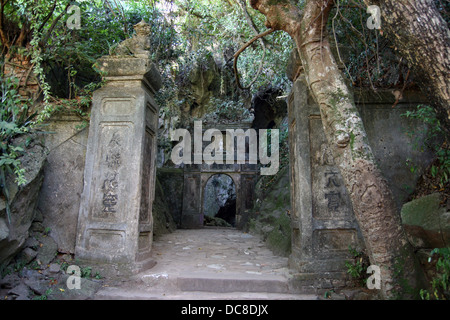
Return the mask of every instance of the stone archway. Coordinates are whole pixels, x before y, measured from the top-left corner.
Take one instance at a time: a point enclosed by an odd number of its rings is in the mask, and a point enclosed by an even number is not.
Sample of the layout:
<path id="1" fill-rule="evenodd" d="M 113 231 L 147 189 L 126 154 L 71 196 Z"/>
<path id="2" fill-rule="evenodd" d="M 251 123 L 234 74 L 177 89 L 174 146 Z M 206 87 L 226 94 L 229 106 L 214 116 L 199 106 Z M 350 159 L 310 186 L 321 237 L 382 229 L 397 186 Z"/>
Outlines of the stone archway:
<path id="1" fill-rule="evenodd" d="M 204 208 L 204 202 L 207 184 L 210 179 L 215 176 L 220 175 L 225 175 L 231 178 L 233 182 L 235 190 L 236 196 L 236 205 L 235 207 L 236 211 L 235 222 L 235 226 L 241 225 L 240 224 L 242 214 L 241 210 L 242 208 L 241 204 L 242 200 L 242 192 L 241 177 L 241 173 L 226 172 L 222 172 L 205 172 L 201 174 L 201 205 L 202 218 L 203 220 Z"/>
<path id="2" fill-rule="evenodd" d="M 210 219 L 219 218 L 223 220 L 233 227 L 236 225 L 236 215 L 237 211 L 236 208 L 237 200 L 236 185 L 233 178 L 227 174 L 220 173 L 211 175 L 209 179 L 206 181 L 203 192 L 202 210 L 205 221 L 208 216 Z"/>
<path id="3" fill-rule="evenodd" d="M 181 228 L 188 229 L 203 228 L 203 204 L 205 196 L 205 190 L 208 180 L 213 176 L 219 174 L 226 174 L 233 180 L 236 192 L 236 222 L 235 226 L 239 229 L 242 228 L 253 205 L 254 188 L 256 182 L 257 172 L 256 168 L 245 165 L 235 165 L 229 168 L 225 167 L 221 170 L 216 169 L 212 170 L 208 165 L 203 165 L 194 170 L 193 168 L 185 169 L 184 174 L 184 182 L 183 205 L 181 220 Z"/>

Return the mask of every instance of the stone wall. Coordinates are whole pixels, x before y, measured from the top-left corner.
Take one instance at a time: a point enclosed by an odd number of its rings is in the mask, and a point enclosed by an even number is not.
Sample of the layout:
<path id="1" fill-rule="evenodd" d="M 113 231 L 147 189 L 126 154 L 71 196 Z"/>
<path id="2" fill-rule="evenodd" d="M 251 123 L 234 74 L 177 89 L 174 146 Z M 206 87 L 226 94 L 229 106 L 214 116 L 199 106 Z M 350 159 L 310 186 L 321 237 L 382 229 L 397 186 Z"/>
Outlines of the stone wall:
<path id="1" fill-rule="evenodd" d="M 433 159 L 433 155 L 428 151 L 423 152 L 414 146 L 415 140 L 422 141 L 423 133 L 426 128 L 423 122 L 405 118 L 402 114 L 415 109 L 417 105 L 427 103 L 423 95 L 418 91 L 405 92 L 402 99 L 394 108 L 395 98 L 391 91 L 374 92 L 369 90 L 355 92 L 355 99 L 366 129 L 369 141 L 381 170 L 388 181 L 399 210 L 414 190 L 418 179 Z M 412 127 L 415 131 L 415 136 L 411 139 L 406 132 L 411 130 Z M 412 173 L 407 161 L 417 167 L 417 171 Z"/>
<path id="2" fill-rule="evenodd" d="M 159 181 L 158 177 L 156 177 L 155 186 L 155 198 L 153 204 L 152 210 L 153 218 L 153 230 L 154 238 L 158 238 L 160 236 L 165 234 L 170 233 L 177 229 L 177 226 L 173 218 L 171 209 L 169 207 L 168 200 L 173 197 L 166 196 L 166 191 L 168 195 L 172 195 L 169 190 L 164 190 L 162 186 Z"/>
<path id="3" fill-rule="evenodd" d="M 76 230 L 77 225 L 81 194 L 83 190 L 83 174 L 84 170 L 88 135 L 88 128 L 81 129 L 82 125 L 80 118 L 72 114 L 60 113 L 52 117 L 45 128 L 49 133 L 45 134 L 45 145 L 49 151 L 46 164 L 44 170 L 44 180 L 41 191 L 38 208 L 43 215 L 45 225 L 51 229 L 51 235 L 57 243 L 59 251 L 65 253 L 74 253 L 75 248 Z"/>

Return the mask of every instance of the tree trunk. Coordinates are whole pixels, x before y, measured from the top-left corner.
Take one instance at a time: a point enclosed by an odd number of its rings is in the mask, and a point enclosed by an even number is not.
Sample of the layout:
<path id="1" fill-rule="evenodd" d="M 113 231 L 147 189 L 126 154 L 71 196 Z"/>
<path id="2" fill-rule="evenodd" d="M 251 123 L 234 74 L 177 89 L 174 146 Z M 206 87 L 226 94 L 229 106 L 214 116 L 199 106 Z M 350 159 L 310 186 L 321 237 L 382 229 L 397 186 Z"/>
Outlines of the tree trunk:
<path id="1" fill-rule="evenodd" d="M 447 24 L 438 11 L 433 0 L 363 0 L 368 5 L 379 5 L 381 15 L 381 28 L 395 46 L 399 53 L 408 63 L 417 76 L 417 80 L 433 104 L 441 107 L 448 121 L 450 117 L 450 31 Z"/>
<path id="2" fill-rule="evenodd" d="M 333 4 L 328 0 L 308 0 L 302 13 L 294 3 L 287 0 L 251 0 L 252 6 L 266 16 L 266 27 L 287 31 L 295 41 L 301 58 L 307 82 L 312 94 L 319 106 L 325 133 L 336 163 L 339 168 L 344 180 L 353 205 L 355 215 L 363 235 L 371 263 L 381 268 L 381 292 L 385 298 L 392 298 L 396 294 L 401 292 L 400 282 L 405 283 L 414 288 L 416 276 L 413 252 L 402 226 L 400 216 L 398 212 L 389 187 L 375 163 L 373 152 L 369 144 L 362 120 L 355 105 L 353 97 L 346 84 L 331 51 L 326 30 L 328 16 Z M 403 272 L 400 279 L 399 271 Z"/>

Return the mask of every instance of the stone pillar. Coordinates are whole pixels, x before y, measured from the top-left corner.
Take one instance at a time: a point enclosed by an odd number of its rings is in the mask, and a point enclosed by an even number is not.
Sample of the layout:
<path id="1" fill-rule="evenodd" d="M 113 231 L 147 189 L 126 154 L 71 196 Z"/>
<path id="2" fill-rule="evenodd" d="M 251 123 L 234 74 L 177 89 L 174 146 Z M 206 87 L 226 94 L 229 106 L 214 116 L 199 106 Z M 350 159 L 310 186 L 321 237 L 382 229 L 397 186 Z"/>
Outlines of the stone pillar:
<path id="1" fill-rule="evenodd" d="M 84 261 L 114 264 L 121 273 L 133 273 L 154 265 L 151 255 L 153 232 L 152 208 L 156 170 L 158 107 L 152 97 L 161 86 L 161 77 L 154 64 L 147 58 L 123 57 L 105 57 L 98 60 L 100 67 L 107 75 L 107 84 L 102 88 L 94 92 L 84 177 L 84 189 L 81 200 L 77 231 L 76 258 Z"/>
<path id="2" fill-rule="evenodd" d="M 360 248 L 364 246 L 362 239 L 343 180 L 331 154 L 328 149 L 327 142 L 323 128 L 319 108 L 310 95 L 302 76 L 294 84 L 289 101 L 289 141 L 290 145 L 291 183 L 292 254 L 289 261 L 291 267 L 299 272 L 298 279 L 308 282 L 316 288 L 325 288 L 330 285 L 337 286 L 347 277 L 345 265 L 345 261 L 350 258 L 347 247 Z"/>
<path id="3" fill-rule="evenodd" d="M 250 170 L 243 172 L 240 176 L 240 187 L 239 198 L 237 194 L 237 206 L 239 203 L 239 211 L 237 207 L 236 228 L 243 229 L 249 222 L 250 215 L 253 209 L 254 205 L 254 201 L 255 189 L 257 178 L 257 171 L 251 172 Z M 251 164 L 247 166 L 252 166 Z"/>
<path id="4" fill-rule="evenodd" d="M 203 221 L 202 204 L 203 200 L 202 183 L 202 177 L 200 172 L 185 171 L 184 178 L 183 206 L 181 220 L 181 228 L 188 229 L 196 229 L 203 228 Z M 197 164 L 192 166 L 198 166 Z"/>

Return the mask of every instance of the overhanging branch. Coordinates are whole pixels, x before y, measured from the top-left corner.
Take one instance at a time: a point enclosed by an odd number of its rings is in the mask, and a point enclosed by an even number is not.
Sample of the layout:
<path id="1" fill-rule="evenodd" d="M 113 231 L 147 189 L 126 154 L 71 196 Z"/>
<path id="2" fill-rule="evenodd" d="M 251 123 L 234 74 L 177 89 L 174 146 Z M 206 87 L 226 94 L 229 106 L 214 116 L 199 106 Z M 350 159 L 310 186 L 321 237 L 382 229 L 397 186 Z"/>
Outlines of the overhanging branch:
<path id="1" fill-rule="evenodd" d="M 255 77 L 248 87 L 242 87 L 241 82 L 240 84 L 239 74 L 237 68 L 237 63 L 239 55 L 248 48 L 251 44 L 257 40 L 266 36 L 277 30 L 273 29 L 269 29 L 264 32 L 256 36 L 245 44 L 235 53 L 234 58 L 234 71 L 238 87 L 243 90 L 248 90 L 256 81 L 260 74 L 262 70 L 263 64 L 265 58 L 266 50 L 264 50 L 263 56 L 260 63 L 259 69 L 256 76 Z"/>

